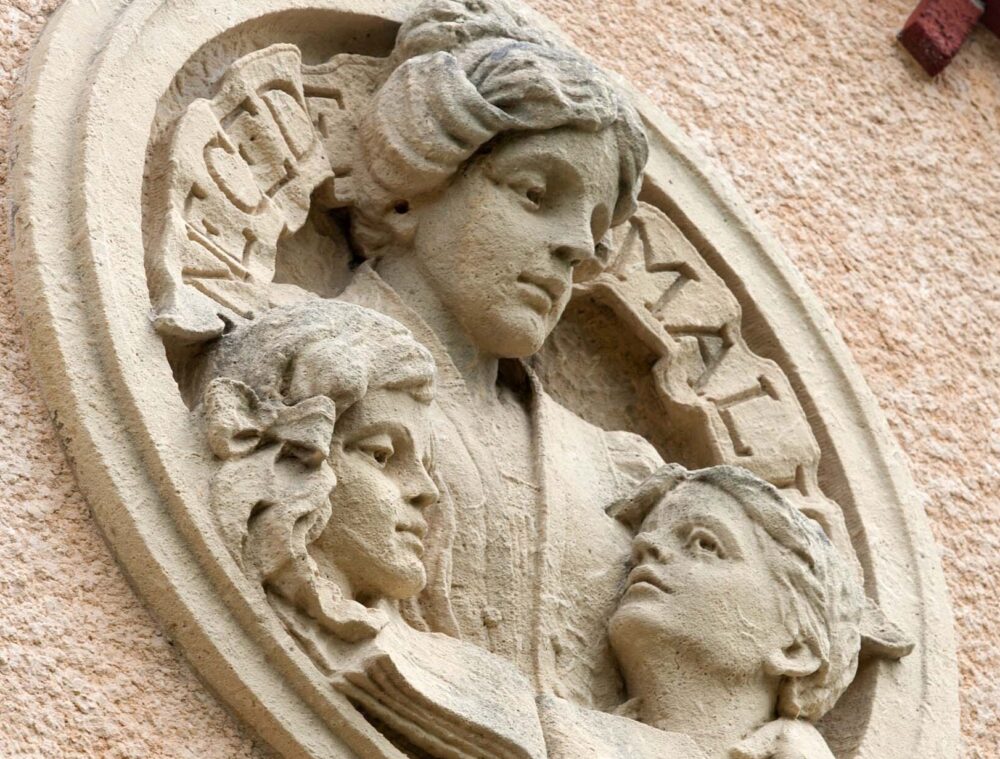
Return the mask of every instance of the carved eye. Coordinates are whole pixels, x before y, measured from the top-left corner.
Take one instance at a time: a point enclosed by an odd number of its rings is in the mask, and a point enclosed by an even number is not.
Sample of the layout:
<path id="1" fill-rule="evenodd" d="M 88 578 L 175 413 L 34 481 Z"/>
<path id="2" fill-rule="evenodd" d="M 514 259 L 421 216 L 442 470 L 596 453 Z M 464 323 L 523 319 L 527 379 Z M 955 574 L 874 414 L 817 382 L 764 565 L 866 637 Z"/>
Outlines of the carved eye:
<path id="1" fill-rule="evenodd" d="M 363 445 L 358 447 L 359 451 L 370 459 L 374 464 L 380 468 L 384 468 L 394 455 L 394 450 L 391 446 L 371 444 L 369 445 Z"/>
<path id="2" fill-rule="evenodd" d="M 695 528 L 690 533 L 687 540 L 686 547 L 695 554 L 714 556 L 721 559 L 726 558 L 726 554 L 721 545 L 720 541 L 709 531 L 702 528 Z"/>
<path id="3" fill-rule="evenodd" d="M 394 439 L 391 434 L 380 431 L 365 433 L 349 442 L 345 449 L 366 458 L 370 464 L 378 468 L 383 468 L 390 463 L 396 452 Z"/>
<path id="4" fill-rule="evenodd" d="M 530 186 L 523 191 L 524 196 L 530 204 L 536 208 L 540 207 L 545 194 L 545 190 L 543 187 L 535 186 Z"/>
<path id="5" fill-rule="evenodd" d="M 315 447 L 295 444 L 290 442 L 285 442 L 282 447 L 279 456 L 279 460 L 292 461 L 296 461 L 307 467 L 318 467 L 325 459 L 323 452 Z"/>

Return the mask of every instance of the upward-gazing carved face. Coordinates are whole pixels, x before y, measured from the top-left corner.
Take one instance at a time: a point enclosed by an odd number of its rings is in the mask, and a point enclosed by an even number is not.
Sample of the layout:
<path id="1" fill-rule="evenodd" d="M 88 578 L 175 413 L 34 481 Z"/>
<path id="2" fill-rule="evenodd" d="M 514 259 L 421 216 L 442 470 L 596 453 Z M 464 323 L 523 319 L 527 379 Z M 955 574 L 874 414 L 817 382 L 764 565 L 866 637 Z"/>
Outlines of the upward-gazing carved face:
<path id="1" fill-rule="evenodd" d="M 740 504 L 727 494 L 707 484 L 692 481 L 675 489 L 650 513 L 633 542 L 632 568 L 624 594 L 610 625 L 611 641 L 620 658 L 647 658 L 644 668 L 655 676 L 657 654 L 677 658 L 694 657 L 701 668 L 743 678 L 759 675 L 770 657 L 789 643 L 777 594 L 787 591 L 776 587 L 757 530 Z"/>
<path id="2" fill-rule="evenodd" d="M 537 351 L 558 321 L 569 299 L 574 266 L 595 255 L 595 246 L 609 228 L 618 194 L 619 158 L 613 132 L 586 133 L 569 127 L 541 133 L 516 135 L 500 140 L 490 153 L 476 157 L 460 171 L 447 188 L 430 201 L 414 203 L 417 225 L 412 252 L 421 275 L 479 350 L 488 355 L 509 358 L 528 356 Z"/>
<path id="3" fill-rule="evenodd" d="M 338 418 L 329 460 L 338 480 L 331 494 L 332 515 L 317 545 L 323 563 L 331 562 L 346 580 L 355 598 L 365 603 L 383 598 L 401 599 L 417 595 L 427 581 L 422 560 L 427 524 L 423 511 L 437 501 L 439 494 L 429 474 L 431 449 L 430 407 L 403 392 L 381 389 L 370 392 Z"/>

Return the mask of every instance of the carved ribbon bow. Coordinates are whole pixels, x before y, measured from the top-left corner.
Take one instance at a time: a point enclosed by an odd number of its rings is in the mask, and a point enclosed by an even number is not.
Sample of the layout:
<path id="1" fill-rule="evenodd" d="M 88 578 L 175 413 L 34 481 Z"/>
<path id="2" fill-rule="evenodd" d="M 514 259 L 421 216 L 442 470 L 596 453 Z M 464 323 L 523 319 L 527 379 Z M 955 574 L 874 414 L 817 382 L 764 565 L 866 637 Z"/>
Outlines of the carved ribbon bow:
<path id="1" fill-rule="evenodd" d="M 336 418 L 336 405 L 326 396 L 311 397 L 294 405 L 262 401 L 251 388 L 235 380 L 220 377 L 211 383 L 204 398 L 208 440 L 214 454 L 225 462 L 212 482 L 212 507 L 221 533 L 229 551 L 245 571 L 255 570 L 263 583 L 272 579 L 291 562 L 307 562 L 307 546 L 319 537 L 330 516 L 329 496 L 337 480 L 327 461 Z M 302 465 L 289 467 L 282 464 L 289 458 Z"/>
<path id="2" fill-rule="evenodd" d="M 222 460 L 241 458 L 270 443 L 281 443 L 281 455 L 293 456 L 309 466 L 317 466 L 328 457 L 336 416 L 336 404 L 325 396 L 312 397 L 291 406 L 279 403 L 262 401 L 253 390 L 240 381 L 220 377 L 210 384 L 205 397 L 205 412 L 208 423 L 208 440 L 214 454 Z"/>

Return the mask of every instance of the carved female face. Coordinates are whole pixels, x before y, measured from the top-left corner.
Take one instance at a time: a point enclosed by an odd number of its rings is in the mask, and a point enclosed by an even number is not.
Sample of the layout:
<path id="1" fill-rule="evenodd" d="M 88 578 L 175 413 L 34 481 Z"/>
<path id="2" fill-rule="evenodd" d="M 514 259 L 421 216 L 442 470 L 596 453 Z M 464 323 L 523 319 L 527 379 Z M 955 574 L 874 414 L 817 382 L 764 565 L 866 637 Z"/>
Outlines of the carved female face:
<path id="1" fill-rule="evenodd" d="M 705 483 L 691 482 L 676 488 L 650 513 L 633 542 L 632 568 L 624 593 L 610 626 L 612 643 L 621 659 L 634 658 L 639 651 L 682 658 L 695 658 L 698 666 L 739 678 L 759 676 L 771 656 L 789 643 L 778 596 L 786 590 L 776 587 L 756 528 L 739 503 L 727 494 Z M 656 661 L 645 661 L 646 668 L 655 676 Z"/>
<path id="2" fill-rule="evenodd" d="M 316 545 L 324 559 L 332 563 L 343 576 L 355 598 L 363 602 L 386 598 L 401 599 L 416 595 L 424 586 L 426 579 L 422 558 L 427 525 L 423 511 L 437 501 L 439 494 L 429 474 L 431 441 L 430 407 L 403 392 L 381 389 L 372 391 L 346 411 L 337 422 L 329 461 L 337 477 L 337 484 L 331 495 L 332 512 L 328 525 Z"/>
<path id="3" fill-rule="evenodd" d="M 416 228 L 412 251 L 418 271 L 477 348 L 488 355 L 507 358 L 528 356 L 537 351 L 557 323 L 569 299 L 574 266 L 594 255 L 596 244 L 608 230 L 619 191 L 619 155 L 612 130 L 592 134 L 568 127 L 545 132 L 511 136 L 498 142 L 491 152 L 473 159 L 455 177 L 449 187 L 427 202 L 415 202 Z"/>

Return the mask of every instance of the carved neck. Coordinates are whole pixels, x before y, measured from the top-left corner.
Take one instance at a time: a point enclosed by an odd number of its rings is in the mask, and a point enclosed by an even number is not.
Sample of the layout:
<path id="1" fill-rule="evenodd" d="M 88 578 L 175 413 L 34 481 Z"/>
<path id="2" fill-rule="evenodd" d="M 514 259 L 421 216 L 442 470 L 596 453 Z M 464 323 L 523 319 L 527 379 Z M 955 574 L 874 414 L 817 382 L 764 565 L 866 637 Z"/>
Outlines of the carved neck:
<path id="1" fill-rule="evenodd" d="M 356 598 L 355 591 L 346 575 L 330 556 L 330 551 L 319 551 L 310 551 L 310 556 L 319 568 L 319 574 L 324 581 L 338 590 L 342 599 L 355 600 L 364 605 L 366 599 Z"/>
<path id="2" fill-rule="evenodd" d="M 388 256 L 379 261 L 376 269 L 380 277 L 391 286 L 404 302 L 421 316 L 440 341 L 454 364 L 465 380 L 472 396 L 496 400 L 497 390 L 498 357 L 483 353 L 472 342 L 454 316 L 443 304 L 428 280 L 416 257 L 402 253 Z"/>
<path id="3" fill-rule="evenodd" d="M 710 759 L 729 759 L 729 750 L 749 734 L 773 718 L 778 683 L 764 675 L 746 680 L 728 678 L 710 670 L 693 658 L 673 656 L 661 649 L 652 656 L 635 656 L 621 662 L 630 697 L 637 699 L 638 719 L 642 722 L 666 731 L 686 734 L 696 742 Z"/>

